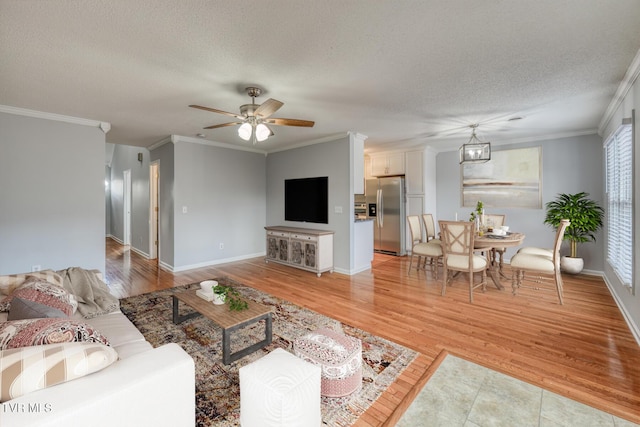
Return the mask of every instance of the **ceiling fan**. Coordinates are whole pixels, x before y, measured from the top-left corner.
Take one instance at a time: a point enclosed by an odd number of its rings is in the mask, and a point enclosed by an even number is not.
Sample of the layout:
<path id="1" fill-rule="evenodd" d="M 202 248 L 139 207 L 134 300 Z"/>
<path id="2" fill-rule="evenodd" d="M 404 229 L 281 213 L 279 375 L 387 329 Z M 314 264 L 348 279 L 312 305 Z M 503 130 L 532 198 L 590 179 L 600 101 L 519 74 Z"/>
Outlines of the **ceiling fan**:
<path id="1" fill-rule="evenodd" d="M 255 102 L 255 98 L 261 95 L 262 89 L 255 87 L 247 87 L 246 92 L 252 99 L 251 104 L 245 104 L 240 106 L 240 114 L 232 113 L 208 107 L 197 105 L 188 105 L 190 107 L 234 117 L 240 121 L 232 122 L 209 126 L 203 129 L 213 129 L 236 125 L 241 125 L 238 129 L 238 134 L 242 139 L 247 141 L 253 137 L 253 144 L 263 141 L 274 134 L 268 125 L 310 127 L 314 127 L 314 122 L 306 120 L 281 118 L 270 118 L 270 116 L 283 106 L 283 102 L 270 98 L 258 106 Z"/>

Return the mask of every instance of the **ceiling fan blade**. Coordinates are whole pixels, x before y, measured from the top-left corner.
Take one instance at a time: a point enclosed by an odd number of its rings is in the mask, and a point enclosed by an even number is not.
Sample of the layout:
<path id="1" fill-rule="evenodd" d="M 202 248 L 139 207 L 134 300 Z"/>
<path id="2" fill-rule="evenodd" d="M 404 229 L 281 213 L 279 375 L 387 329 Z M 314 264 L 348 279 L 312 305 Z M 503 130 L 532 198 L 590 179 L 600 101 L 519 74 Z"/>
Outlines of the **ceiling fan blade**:
<path id="1" fill-rule="evenodd" d="M 217 113 L 233 117 L 240 119 L 246 118 L 242 116 L 237 114 L 228 112 L 221 110 L 215 109 L 213 108 L 196 105 L 189 105 L 189 107 L 199 109 L 206 111 Z"/>
<path id="2" fill-rule="evenodd" d="M 309 127 L 313 127 L 315 123 L 314 121 L 302 120 L 298 119 L 278 118 L 274 118 L 265 120 L 263 122 L 274 125 L 289 126 Z"/>
<path id="3" fill-rule="evenodd" d="M 244 122 L 229 122 L 231 123 L 227 123 L 209 126 L 202 129 L 213 129 L 230 126 L 243 124 L 242 123 Z"/>
<path id="4" fill-rule="evenodd" d="M 264 102 L 255 110 L 254 115 L 258 117 L 265 118 L 269 117 L 271 115 L 283 106 L 283 103 L 274 99 L 270 98 Z"/>

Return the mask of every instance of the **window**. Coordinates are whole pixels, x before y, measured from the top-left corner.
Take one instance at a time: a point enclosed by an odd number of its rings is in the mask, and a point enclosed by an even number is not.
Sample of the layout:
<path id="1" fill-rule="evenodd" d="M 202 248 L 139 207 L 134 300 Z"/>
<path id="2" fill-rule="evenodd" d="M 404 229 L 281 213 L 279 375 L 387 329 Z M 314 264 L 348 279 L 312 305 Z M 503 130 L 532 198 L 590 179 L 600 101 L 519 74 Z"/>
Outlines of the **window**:
<path id="1" fill-rule="evenodd" d="M 608 215 L 608 242 L 607 259 L 624 285 L 628 287 L 632 287 L 633 255 L 632 237 L 633 233 L 633 187 L 632 183 L 633 149 L 633 131 L 631 121 L 628 125 L 625 120 L 622 126 L 605 142 L 606 172 L 606 184 Z"/>

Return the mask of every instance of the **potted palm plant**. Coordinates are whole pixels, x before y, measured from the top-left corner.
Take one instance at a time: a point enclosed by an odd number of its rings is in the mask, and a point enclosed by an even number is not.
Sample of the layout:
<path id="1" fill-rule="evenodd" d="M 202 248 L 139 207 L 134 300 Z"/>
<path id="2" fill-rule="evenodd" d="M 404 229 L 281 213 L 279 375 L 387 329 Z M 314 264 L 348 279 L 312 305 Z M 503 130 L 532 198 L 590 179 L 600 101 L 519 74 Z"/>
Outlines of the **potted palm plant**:
<path id="1" fill-rule="evenodd" d="M 565 232 L 564 240 L 570 240 L 570 257 L 561 257 L 561 269 L 566 272 L 576 274 L 582 271 L 584 264 L 583 259 L 577 256 L 577 244 L 596 240 L 595 236 L 595 232 L 601 228 L 603 224 L 604 210 L 596 201 L 588 198 L 589 194 L 584 192 L 573 194 L 558 194 L 555 200 L 551 201 L 546 204 L 546 215 L 544 223 L 557 229 L 562 219 L 568 219 L 570 223 Z"/>

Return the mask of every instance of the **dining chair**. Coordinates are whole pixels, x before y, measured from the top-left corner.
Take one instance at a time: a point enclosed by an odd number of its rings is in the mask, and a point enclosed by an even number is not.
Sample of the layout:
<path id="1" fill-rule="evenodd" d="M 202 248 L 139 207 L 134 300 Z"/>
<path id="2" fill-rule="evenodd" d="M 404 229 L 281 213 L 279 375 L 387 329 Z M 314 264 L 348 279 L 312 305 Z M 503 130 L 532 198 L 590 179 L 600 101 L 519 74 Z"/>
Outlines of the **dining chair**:
<path id="1" fill-rule="evenodd" d="M 560 269 L 560 247 L 562 243 L 565 231 L 571 221 L 563 219 L 557 229 L 553 247 L 551 254 L 542 248 L 523 248 L 511 258 L 510 264 L 512 271 L 512 284 L 513 294 L 517 295 L 518 288 L 522 287 L 522 282 L 526 280 L 539 284 L 544 283 L 549 280 L 549 276 L 552 276 L 560 304 L 563 305 L 563 284 Z M 528 273 L 533 273 L 537 275 L 530 278 L 524 277 Z M 532 286 L 533 289 L 541 289 L 537 286 Z"/>
<path id="2" fill-rule="evenodd" d="M 502 214 L 486 214 L 485 217 L 485 227 L 497 228 L 505 225 L 506 215 Z M 503 263 L 504 253 L 506 252 L 506 248 L 502 247 L 503 248 L 497 247 L 499 248 L 491 248 L 491 260 L 492 264 L 495 264 L 497 258 L 499 257 L 499 269 L 500 273 L 504 276 L 503 271 Z"/>
<path id="3" fill-rule="evenodd" d="M 425 229 L 426 241 L 428 242 L 435 241 L 440 242 L 440 239 L 436 237 L 436 231 L 434 219 L 432 214 L 422 214 L 423 225 Z"/>
<path id="4" fill-rule="evenodd" d="M 420 270 L 421 258 L 425 257 L 425 266 L 426 264 L 426 260 L 429 260 L 431 265 L 431 270 L 436 280 L 438 273 L 437 269 L 438 265 L 438 260 L 442 259 L 442 248 L 440 242 L 435 240 L 425 241 L 422 240 L 422 233 L 420 225 L 420 219 L 418 215 L 411 215 L 406 217 L 409 224 L 412 243 L 412 245 L 409 270 L 407 274 L 409 274 L 411 270 L 414 256 L 418 256 L 417 269 Z"/>
<path id="5" fill-rule="evenodd" d="M 473 290 L 481 286 L 483 292 L 486 291 L 487 277 L 487 261 L 485 257 L 474 254 L 474 246 L 475 224 L 472 222 L 448 221 L 439 221 L 439 225 L 442 242 L 443 252 L 443 269 L 442 296 L 446 295 L 446 288 L 453 277 L 449 271 L 456 271 L 468 273 L 469 285 L 469 302 L 473 303 Z M 482 273 L 482 281 L 478 284 L 474 284 L 474 273 Z"/>

